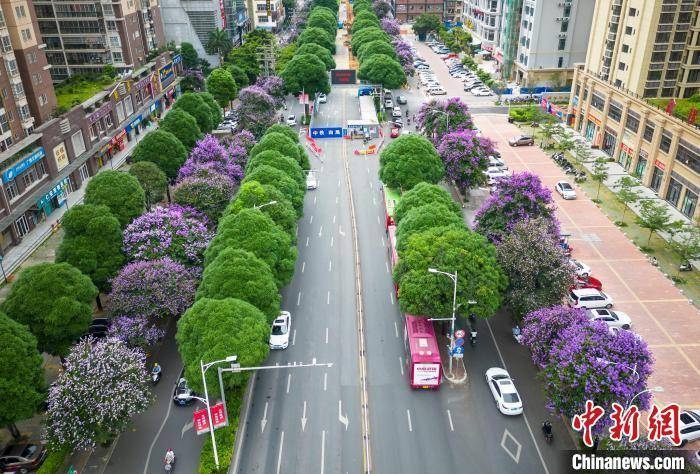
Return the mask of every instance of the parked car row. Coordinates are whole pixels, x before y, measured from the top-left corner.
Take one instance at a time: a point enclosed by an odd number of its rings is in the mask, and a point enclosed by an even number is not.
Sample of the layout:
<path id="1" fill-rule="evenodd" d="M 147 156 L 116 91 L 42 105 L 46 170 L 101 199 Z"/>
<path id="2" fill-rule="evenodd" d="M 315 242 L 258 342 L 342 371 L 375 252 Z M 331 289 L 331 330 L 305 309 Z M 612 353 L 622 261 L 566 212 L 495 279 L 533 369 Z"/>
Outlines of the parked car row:
<path id="1" fill-rule="evenodd" d="M 417 57 L 412 66 L 418 70 L 418 77 L 421 85 L 427 88 L 427 93 L 434 96 L 439 95 L 446 95 L 447 93 L 446 89 L 441 85 L 435 74 L 431 69 L 430 64 Z"/>
<path id="2" fill-rule="evenodd" d="M 235 111 L 231 110 L 231 111 L 226 112 L 224 119 L 217 127 L 217 130 L 234 132 L 238 125 L 238 119 L 236 115 Z"/>

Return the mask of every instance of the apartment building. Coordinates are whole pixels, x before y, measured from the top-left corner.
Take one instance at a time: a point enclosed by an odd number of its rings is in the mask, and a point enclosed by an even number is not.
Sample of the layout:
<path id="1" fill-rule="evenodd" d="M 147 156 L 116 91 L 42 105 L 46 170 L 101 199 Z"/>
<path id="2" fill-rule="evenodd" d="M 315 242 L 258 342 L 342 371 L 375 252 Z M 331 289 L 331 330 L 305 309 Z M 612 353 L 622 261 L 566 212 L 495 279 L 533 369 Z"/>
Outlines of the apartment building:
<path id="1" fill-rule="evenodd" d="M 445 7 L 448 5 L 442 0 L 395 0 L 395 18 L 400 22 L 412 22 L 420 15 L 424 13 L 434 14 L 443 18 L 447 9 Z"/>
<path id="2" fill-rule="evenodd" d="M 465 0 L 463 17 L 465 25 L 475 40 L 481 42 L 481 49 L 488 51 L 495 51 L 500 42 L 500 38 L 502 30 L 502 18 L 506 2 L 506 0 Z"/>
<path id="3" fill-rule="evenodd" d="M 49 119 L 56 105 L 56 99 L 51 81 L 46 57 L 41 47 L 36 21 L 30 4 L 25 0 L 14 1 L 2 0 L 0 4 L 0 54 L 2 58 L 0 69 L 0 151 L 8 150 L 32 133 L 36 126 Z"/>
<path id="4" fill-rule="evenodd" d="M 585 63 L 575 68 L 571 101 L 569 105 L 569 119 L 573 126 L 629 172 L 639 177 L 643 183 L 695 222 L 700 218 L 700 209 L 697 204 L 700 193 L 700 130 L 695 126 L 681 120 L 650 104 L 647 99 L 661 97 L 673 97 L 679 100 L 697 93 L 700 85 L 700 10 L 697 0 L 597 0 L 590 42 Z"/>
<path id="5" fill-rule="evenodd" d="M 503 20 L 503 32 L 500 41 L 500 46 L 494 57 L 507 67 L 502 67 L 503 75 L 506 79 L 513 80 L 527 87 L 545 86 L 552 87 L 562 87 L 571 83 L 574 63 L 585 61 L 593 14 L 592 2 L 585 0 L 513 0 L 507 2 L 506 11 L 507 18 Z"/>
<path id="6" fill-rule="evenodd" d="M 59 117 L 50 119 L 22 139 L 0 153 L 0 175 L 2 182 L 0 197 L 0 252 L 20 243 L 24 236 L 56 209 L 65 204 L 67 195 L 79 188 L 90 178 L 106 166 L 108 161 L 114 154 L 124 150 L 129 142 L 138 141 L 143 130 L 170 106 L 179 93 L 178 76 L 183 62 L 179 55 L 172 56 L 168 51 Z"/>
<path id="7" fill-rule="evenodd" d="M 443 19 L 447 26 L 456 26 L 460 27 L 463 26 L 465 4 L 463 0 L 445 0 L 444 7 L 444 14 Z"/>
<path id="8" fill-rule="evenodd" d="M 52 65 L 51 75 L 55 83 L 73 75 L 91 73 L 101 74 L 104 66 L 109 64 L 114 66 L 119 74 L 137 69 L 147 63 L 149 54 L 166 43 L 160 9 L 157 0 L 117 0 L 108 2 L 92 0 L 59 1 L 51 0 L 34 0 L 34 6 L 48 61 Z"/>
<path id="9" fill-rule="evenodd" d="M 285 19 L 285 10 L 281 0 L 248 0 L 248 10 L 253 21 L 254 29 L 263 29 L 275 32 L 279 31 Z"/>

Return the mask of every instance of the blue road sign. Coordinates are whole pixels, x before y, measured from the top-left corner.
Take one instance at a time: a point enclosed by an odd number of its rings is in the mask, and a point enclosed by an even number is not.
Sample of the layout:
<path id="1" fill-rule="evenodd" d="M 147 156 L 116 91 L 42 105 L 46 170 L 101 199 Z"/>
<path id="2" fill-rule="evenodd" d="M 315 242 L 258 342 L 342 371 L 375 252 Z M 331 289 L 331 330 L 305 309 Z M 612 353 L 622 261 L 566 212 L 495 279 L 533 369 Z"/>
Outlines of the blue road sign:
<path id="1" fill-rule="evenodd" d="M 457 338 L 455 341 L 455 345 L 458 347 L 463 346 L 465 341 L 464 342 L 464 338 Z"/>
<path id="2" fill-rule="evenodd" d="M 324 128 L 311 128 L 310 134 L 312 138 L 316 139 L 321 138 L 343 138 L 343 131 L 342 127 L 326 127 Z"/>
<path id="3" fill-rule="evenodd" d="M 453 348 L 452 353 L 453 356 L 457 355 L 461 355 L 464 354 L 464 347 L 462 346 L 457 346 Z"/>

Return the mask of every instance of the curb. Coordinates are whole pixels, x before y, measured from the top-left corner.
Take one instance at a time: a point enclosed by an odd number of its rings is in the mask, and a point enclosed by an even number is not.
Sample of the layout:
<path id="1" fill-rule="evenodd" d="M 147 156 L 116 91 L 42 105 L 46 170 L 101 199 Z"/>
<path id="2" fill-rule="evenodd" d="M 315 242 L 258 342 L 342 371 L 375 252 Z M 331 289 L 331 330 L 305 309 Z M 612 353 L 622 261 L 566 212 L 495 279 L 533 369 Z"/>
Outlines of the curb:
<path id="1" fill-rule="evenodd" d="M 241 411 L 239 415 L 238 430 L 236 430 L 236 437 L 233 449 L 233 461 L 230 465 L 228 471 L 229 474 L 236 474 L 238 471 L 241 453 L 241 449 L 248 422 L 248 416 L 256 379 L 257 370 L 249 380 L 244 395 L 244 402 Z"/>

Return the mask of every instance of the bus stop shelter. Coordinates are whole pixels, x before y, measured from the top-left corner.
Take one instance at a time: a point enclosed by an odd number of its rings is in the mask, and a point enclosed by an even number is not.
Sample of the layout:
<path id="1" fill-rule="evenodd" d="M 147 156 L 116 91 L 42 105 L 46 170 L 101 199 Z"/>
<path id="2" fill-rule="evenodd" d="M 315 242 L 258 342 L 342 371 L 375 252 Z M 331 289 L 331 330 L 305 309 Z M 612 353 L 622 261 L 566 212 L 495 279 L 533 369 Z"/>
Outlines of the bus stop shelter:
<path id="1" fill-rule="evenodd" d="M 373 96 L 369 95 L 363 95 L 358 97 L 359 101 L 360 116 L 360 120 L 348 120 L 347 125 L 348 135 L 352 138 L 376 137 L 379 136 L 379 129 L 380 125 L 377 116 Z"/>

